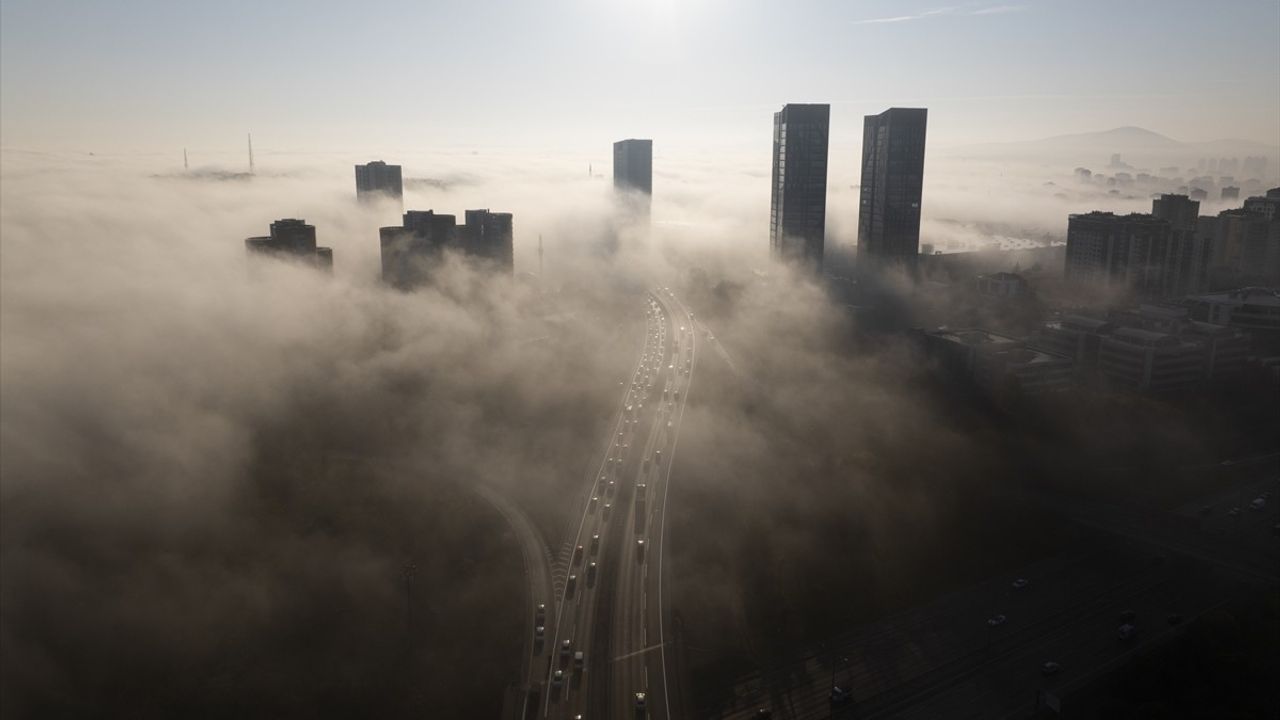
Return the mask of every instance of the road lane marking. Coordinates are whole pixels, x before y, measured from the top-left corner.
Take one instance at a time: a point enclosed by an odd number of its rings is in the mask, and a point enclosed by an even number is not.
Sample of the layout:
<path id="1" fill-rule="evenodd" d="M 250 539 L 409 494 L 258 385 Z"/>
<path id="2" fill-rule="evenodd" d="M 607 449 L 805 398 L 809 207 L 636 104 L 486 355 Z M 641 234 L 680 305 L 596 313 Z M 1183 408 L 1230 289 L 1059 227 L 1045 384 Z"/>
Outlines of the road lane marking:
<path id="1" fill-rule="evenodd" d="M 635 656 L 640 655 L 661 647 L 661 643 L 647 647 L 613 658 L 611 662 L 616 662 L 628 659 Z"/>

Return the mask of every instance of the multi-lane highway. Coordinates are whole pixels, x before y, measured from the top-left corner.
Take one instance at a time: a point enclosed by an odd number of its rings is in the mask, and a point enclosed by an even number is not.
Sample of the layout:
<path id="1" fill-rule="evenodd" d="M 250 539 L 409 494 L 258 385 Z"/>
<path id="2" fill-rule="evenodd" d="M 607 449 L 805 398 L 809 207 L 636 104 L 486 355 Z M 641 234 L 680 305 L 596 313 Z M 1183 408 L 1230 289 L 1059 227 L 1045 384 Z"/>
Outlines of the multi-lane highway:
<path id="1" fill-rule="evenodd" d="M 643 717 L 665 719 L 673 714 L 666 684 L 665 627 L 663 596 L 664 517 L 671 466 L 696 360 L 696 337 L 689 313 L 667 289 L 658 288 L 644 299 L 646 318 L 644 343 L 632 376 L 621 384 L 619 406 L 598 465 L 580 497 L 565 499 L 573 507 L 576 529 L 563 557 L 564 579 L 557 584 L 555 601 L 545 609 L 529 666 L 542 669 L 542 680 L 531 685 L 530 697 L 538 700 L 525 706 L 525 717 Z"/>

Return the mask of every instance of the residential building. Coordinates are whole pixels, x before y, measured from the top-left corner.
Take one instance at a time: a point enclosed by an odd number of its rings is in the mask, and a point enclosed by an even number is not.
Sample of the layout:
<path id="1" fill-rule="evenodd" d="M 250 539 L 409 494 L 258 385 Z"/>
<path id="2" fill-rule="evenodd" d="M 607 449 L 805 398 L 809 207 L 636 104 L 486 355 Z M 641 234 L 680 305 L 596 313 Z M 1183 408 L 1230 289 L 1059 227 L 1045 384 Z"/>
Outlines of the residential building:
<path id="1" fill-rule="evenodd" d="M 295 261 L 329 271 L 333 269 L 333 256 L 331 248 L 317 246 L 315 227 L 306 223 L 304 219 L 281 219 L 271 223 L 269 236 L 261 236 L 248 238 L 244 241 L 248 254 Z"/>
<path id="2" fill-rule="evenodd" d="M 1151 217 L 1169 222 L 1170 228 L 1170 240 L 1165 260 L 1159 295 L 1166 297 L 1175 297 L 1198 291 L 1204 287 L 1211 243 L 1197 233 L 1199 203 L 1184 195 L 1172 194 L 1163 194 L 1153 200 Z"/>
<path id="3" fill-rule="evenodd" d="M 508 213 L 492 213 L 487 210 L 466 210 L 464 225 L 458 226 L 454 215 L 437 214 L 430 210 L 404 212 L 402 225 L 380 228 L 382 280 L 393 287 L 408 290 L 427 284 L 433 271 L 441 261 L 446 252 L 455 252 L 480 261 L 484 265 L 511 275 L 513 271 L 513 246 L 512 215 Z"/>
<path id="4" fill-rule="evenodd" d="M 1117 387 L 1158 394 L 1188 389 L 1198 385 L 1204 378 L 1204 350 L 1200 344 L 1183 340 L 1177 336 L 1134 328 L 1122 327 L 1115 330 L 1102 340 L 1099 348 L 1098 371 L 1108 384 Z"/>
<path id="5" fill-rule="evenodd" d="M 389 165 L 380 160 L 361 165 L 355 165 L 355 175 L 358 200 L 367 202 L 379 198 L 391 199 L 403 203 L 403 188 L 401 166 L 397 165 Z"/>
<path id="6" fill-rule="evenodd" d="M 1165 294 L 1166 265 L 1170 254 L 1172 229 L 1168 221 L 1144 214 L 1135 213 L 1125 216 L 1096 211 L 1085 214 L 1074 214 L 1069 216 L 1065 269 L 1066 280 L 1077 287 L 1090 289 L 1134 294 L 1143 297 L 1159 297 Z"/>

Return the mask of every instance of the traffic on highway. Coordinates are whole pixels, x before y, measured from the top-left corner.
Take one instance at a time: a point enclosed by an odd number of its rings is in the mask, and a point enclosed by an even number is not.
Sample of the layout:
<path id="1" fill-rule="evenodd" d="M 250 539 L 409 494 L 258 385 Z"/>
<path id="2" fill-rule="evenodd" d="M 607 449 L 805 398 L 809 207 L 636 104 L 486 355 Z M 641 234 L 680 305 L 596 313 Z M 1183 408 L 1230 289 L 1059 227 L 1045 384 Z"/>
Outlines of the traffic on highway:
<path id="1" fill-rule="evenodd" d="M 696 338 L 691 315 L 667 288 L 657 288 L 644 298 L 644 339 L 631 377 L 620 382 L 619 405 L 597 465 L 581 495 L 572 499 L 577 528 L 559 563 L 563 580 L 556 579 L 554 606 L 535 608 L 530 667 L 543 669 L 542 679 L 529 685 L 524 717 L 570 718 L 607 717 L 664 718 L 669 716 L 663 639 L 662 566 L 666 494 L 680 426 L 696 361 Z"/>

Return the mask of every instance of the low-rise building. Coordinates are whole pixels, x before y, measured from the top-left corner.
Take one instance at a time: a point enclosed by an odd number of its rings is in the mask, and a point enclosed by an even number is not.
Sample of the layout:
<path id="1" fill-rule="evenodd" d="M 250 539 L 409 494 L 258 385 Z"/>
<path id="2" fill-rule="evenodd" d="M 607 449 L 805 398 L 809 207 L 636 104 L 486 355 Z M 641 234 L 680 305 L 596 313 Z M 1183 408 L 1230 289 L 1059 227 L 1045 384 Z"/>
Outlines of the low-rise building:
<path id="1" fill-rule="evenodd" d="M 1125 327 L 1115 330 L 1101 341 L 1098 357 L 1098 372 L 1109 385 L 1158 394 L 1187 389 L 1198 385 L 1204 377 L 1204 353 L 1201 344 L 1186 341 L 1175 335 Z"/>
<path id="2" fill-rule="evenodd" d="M 1072 362 L 1068 357 L 1029 348 L 1021 340 L 979 329 L 939 330 L 923 332 L 926 350 L 957 375 L 973 381 L 976 385 L 997 398 L 1038 395 L 1067 389 L 1071 385 L 1073 375 Z"/>

